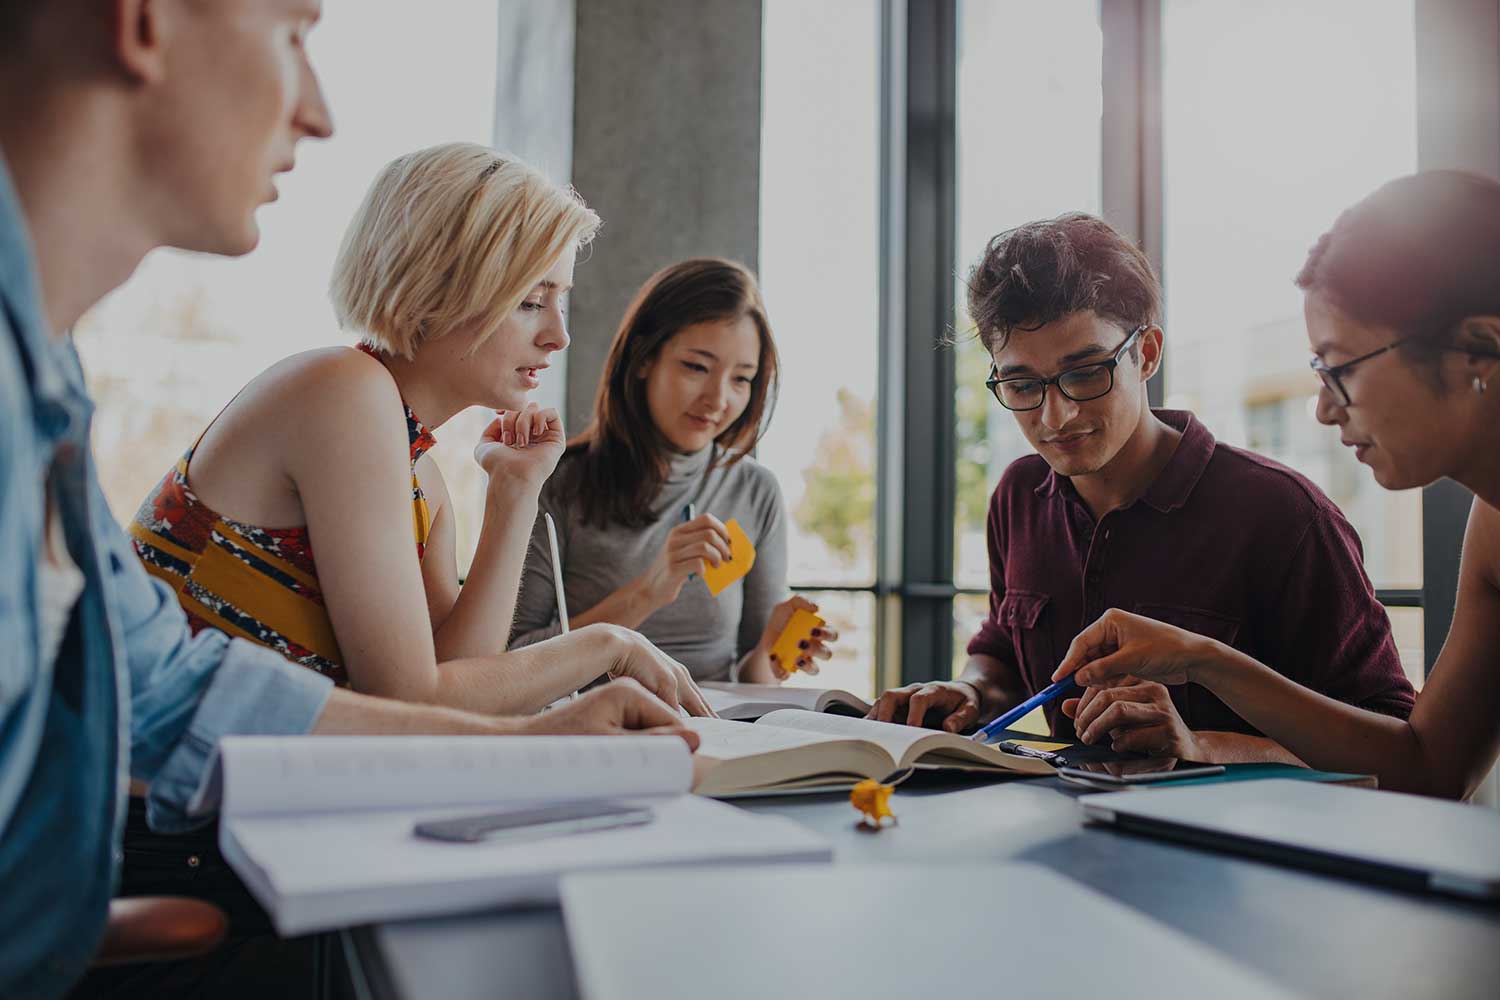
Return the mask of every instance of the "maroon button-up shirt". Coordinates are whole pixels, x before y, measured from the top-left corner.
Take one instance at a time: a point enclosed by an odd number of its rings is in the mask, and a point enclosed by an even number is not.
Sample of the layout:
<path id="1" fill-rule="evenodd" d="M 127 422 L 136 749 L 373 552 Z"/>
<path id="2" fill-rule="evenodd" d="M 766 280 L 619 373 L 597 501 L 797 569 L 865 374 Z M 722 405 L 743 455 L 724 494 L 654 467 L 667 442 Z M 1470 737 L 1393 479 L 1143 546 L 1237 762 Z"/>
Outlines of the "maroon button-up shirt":
<path id="1" fill-rule="evenodd" d="M 1335 504 L 1305 477 L 1262 456 L 1220 443 L 1188 412 L 1157 410 L 1156 415 L 1183 435 L 1165 469 L 1139 500 L 1096 521 L 1068 478 L 1055 475 L 1039 455 L 1024 456 L 1008 467 L 992 497 L 987 526 L 991 588 L 989 616 L 966 649 L 996 658 L 1033 694 L 1044 687 L 1078 631 L 1113 606 L 1224 641 L 1310 689 L 1351 704 L 1405 718 L 1414 705 L 1414 692 L 1403 671 L 1384 611 L 1364 571 L 1361 541 Z M 1260 734 L 1205 689 L 1187 685 L 1170 688 L 1174 704 L 1190 729 Z M 1074 725 L 1053 703 L 1047 713 L 1055 734 L 1071 738 Z"/>

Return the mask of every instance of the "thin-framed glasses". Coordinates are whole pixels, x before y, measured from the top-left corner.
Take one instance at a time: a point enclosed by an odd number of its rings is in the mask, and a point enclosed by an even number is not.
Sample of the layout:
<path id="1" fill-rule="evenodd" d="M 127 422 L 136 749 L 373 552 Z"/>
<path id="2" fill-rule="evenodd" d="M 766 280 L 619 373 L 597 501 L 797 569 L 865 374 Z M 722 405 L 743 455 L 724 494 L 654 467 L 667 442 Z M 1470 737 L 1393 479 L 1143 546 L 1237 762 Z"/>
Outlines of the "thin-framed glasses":
<path id="1" fill-rule="evenodd" d="M 1347 407 L 1351 405 L 1351 400 L 1342 380 L 1344 375 L 1361 363 L 1388 352 L 1412 339 L 1412 337 L 1404 337 L 1396 340 L 1389 344 L 1336 366 L 1330 366 L 1316 355 L 1309 359 L 1309 366 L 1317 375 L 1325 386 L 1341 401 L 1341 405 Z"/>
<path id="2" fill-rule="evenodd" d="M 993 364 L 985 385 L 1005 409 L 1020 412 L 1037 409 L 1043 405 L 1047 387 L 1055 384 L 1065 397 L 1078 403 L 1102 397 L 1113 389 L 1115 370 L 1126 353 L 1150 324 L 1142 324 L 1133 330 L 1109 359 L 1069 368 L 1052 378 L 1021 376 L 1001 379 Z"/>
<path id="3" fill-rule="evenodd" d="M 1335 366 L 1330 366 L 1316 355 L 1309 359 L 1309 366 L 1318 376 L 1322 382 L 1341 402 L 1341 406 L 1348 407 L 1353 404 L 1343 381 L 1344 376 L 1357 365 L 1390 351 L 1410 341 L 1422 339 L 1421 335 L 1408 335 L 1382 347 Z M 1497 357 L 1489 352 L 1460 346 L 1433 344 L 1435 350 L 1462 353 L 1480 357 Z"/>

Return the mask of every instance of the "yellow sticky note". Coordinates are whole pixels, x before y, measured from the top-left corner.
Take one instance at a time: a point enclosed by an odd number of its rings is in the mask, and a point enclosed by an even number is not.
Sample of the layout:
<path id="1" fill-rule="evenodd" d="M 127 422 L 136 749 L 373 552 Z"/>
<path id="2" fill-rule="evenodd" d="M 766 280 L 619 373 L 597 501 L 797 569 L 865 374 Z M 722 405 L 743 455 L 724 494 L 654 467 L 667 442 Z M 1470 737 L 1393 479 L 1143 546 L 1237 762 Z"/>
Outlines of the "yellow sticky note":
<path id="1" fill-rule="evenodd" d="M 1073 744 L 1065 743 L 1030 740 L 1008 740 L 1007 743 L 1026 747 L 1042 751 L 1051 752 L 1059 751 L 1067 748 Z"/>
<path id="2" fill-rule="evenodd" d="M 753 544 L 735 519 L 731 519 L 725 525 L 730 537 L 731 559 L 722 562 L 716 567 L 705 563 L 703 578 L 711 593 L 716 596 L 735 582 L 749 573 L 754 564 L 756 552 Z"/>
<path id="3" fill-rule="evenodd" d="M 824 619 L 809 611 L 800 608 L 795 610 L 773 645 L 771 653 L 777 657 L 779 666 L 788 673 L 797 672 L 796 661 L 803 654 L 798 644 L 805 640 L 810 640 L 813 630 L 825 624 Z"/>
<path id="4" fill-rule="evenodd" d="M 882 818 L 891 818 L 894 824 L 896 818 L 889 807 L 889 801 L 895 786 L 881 784 L 873 780 L 867 779 L 859 782 L 851 789 L 850 799 L 853 806 L 863 814 L 861 822 L 872 827 L 880 827 Z"/>

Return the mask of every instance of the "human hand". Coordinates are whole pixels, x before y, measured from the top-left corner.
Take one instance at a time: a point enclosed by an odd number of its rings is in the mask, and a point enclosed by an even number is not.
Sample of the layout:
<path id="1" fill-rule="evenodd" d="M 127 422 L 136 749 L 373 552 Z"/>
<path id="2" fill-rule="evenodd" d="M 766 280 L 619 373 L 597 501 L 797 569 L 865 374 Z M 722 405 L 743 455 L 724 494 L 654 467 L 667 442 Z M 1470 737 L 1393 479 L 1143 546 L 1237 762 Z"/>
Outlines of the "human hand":
<path id="1" fill-rule="evenodd" d="M 948 732 L 958 733 L 974 725 L 980 713 L 980 699 L 977 687 L 965 681 L 919 683 L 889 690 L 881 694 L 866 717 L 877 721 L 903 723 L 913 726 L 922 726 L 929 712 L 936 711 L 942 713 L 942 720 L 938 727 Z"/>
<path id="2" fill-rule="evenodd" d="M 1062 711 L 1074 720 L 1080 739 L 1085 743 L 1091 744 L 1108 739 L 1112 750 L 1142 752 L 1154 756 L 1196 761 L 1203 760 L 1202 751 L 1194 735 L 1181 718 L 1166 687 L 1161 684 L 1126 676 L 1104 686 L 1089 686 L 1080 698 L 1069 698 L 1062 703 Z"/>
<path id="3" fill-rule="evenodd" d="M 1189 683 L 1194 668 L 1213 656 L 1213 641 L 1178 627 L 1111 608 L 1074 638 L 1066 655 L 1052 676 L 1054 682 L 1076 672 L 1076 682 L 1083 687 L 1098 686 L 1107 681 L 1128 676 L 1169 685 Z"/>
<path id="4" fill-rule="evenodd" d="M 712 514 L 704 513 L 673 528 L 648 569 L 636 582 L 645 594 L 652 608 L 664 607 L 675 601 L 688 577 L 702 571 L 704 562 L 717 566 L 730 558 L 730 539 L 726 526 Z"/>
<path id="5" fill-rule="evenodd" d="M 681 716 L 630 678 L 623 679 L 598 688 L 527 720 L 523 731 L 532 734 L 584 735 L 677 735 L 695 751 L 699 744 L 698 736 L 684 725 Z"/>
<path id="6" fill-rule="evenodd" d="M 803 610 L 816 614 L 819 606 L 798 594 L 773 607 L 758 647 L 766 652 L 773 676 L 778 681 L 785 681 L 791 672 L 784 668 L 776 654 L 770 652 L 795 611 Z M 825 624 L 812 631 L 810 638 L 800 641 L 798 656 L 794 665 L 796 669 L 812 675 L 818 674 L 820 670 L 817 661 L 831 659 L 832 651 L 829 647 L 838 637 L 838 631 Z"/>
<path id="7" fill-rule="evenodd" d="M 584 627 L 578 632 L 598 634 L 607 650 L 610 666 L 607 672 L 611 680 L 630 678 L 669 706 L 680 706 L 693 716 L 716 717 L 685 667 L 664 653 L 639 633 L 621 626 L 599 623 Z"/>
<path id="8" fill-rule="evenodd" d="M 538 490 L 554 470 L 566 446 L 566 440 L 561 418 L 555 409 L 542 409 L 535 403 L 528 403 L 522 411 L 500 411 L 484 432 L 474 452 L 475 461 L 482 467 L 492 483 L 515 483 Z"/>

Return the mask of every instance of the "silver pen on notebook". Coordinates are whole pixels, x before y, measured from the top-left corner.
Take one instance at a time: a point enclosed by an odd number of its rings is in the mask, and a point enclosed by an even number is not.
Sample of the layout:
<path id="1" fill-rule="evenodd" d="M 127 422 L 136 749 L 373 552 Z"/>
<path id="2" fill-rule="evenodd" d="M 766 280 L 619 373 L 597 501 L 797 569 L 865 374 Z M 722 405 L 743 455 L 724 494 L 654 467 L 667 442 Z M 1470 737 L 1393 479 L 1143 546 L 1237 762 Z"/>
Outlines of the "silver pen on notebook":
<path id="1" fill-rule="evenodd" d="M 563 577 L 557 535 L 554 521 L 550 513 L 543 512 L 550 548 L 555 593 L 560 625 L 560 633 L 565 636 L 570 631 L 570 627 L 563 581 Z M 567 696 L 569 700 L 579 697 L 576 691 Z"/>
<path id="2" fill-rule="evenodd" d="M 570 627 L 565 595 L 557 535 L 554 521 L 550 513 L 543 513 L 549 541 L 556 600 L 559 617 L 561 634 L 568 634 Z"/>

